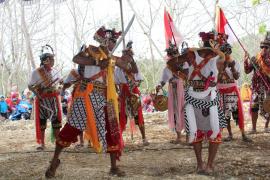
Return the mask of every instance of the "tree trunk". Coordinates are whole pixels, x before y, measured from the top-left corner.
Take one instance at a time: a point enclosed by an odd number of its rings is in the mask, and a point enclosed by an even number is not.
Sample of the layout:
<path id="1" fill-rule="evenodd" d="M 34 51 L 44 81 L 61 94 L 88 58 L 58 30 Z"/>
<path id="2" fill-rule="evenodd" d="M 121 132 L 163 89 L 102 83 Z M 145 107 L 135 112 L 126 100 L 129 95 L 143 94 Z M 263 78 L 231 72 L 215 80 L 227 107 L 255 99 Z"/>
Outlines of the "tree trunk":
<path id="1" fill-rule="evenodd" d="M 1 15 L 1 29 L 0 34 L 1 32 L 0 41 L 0 52 L 1 54 L 0 59 L 1 57 L 0 61 L 1 75 L 1 90 L 3 94 L 5 94 L 4 77 L 4 68 L 5 70 L 4 63 L 4 50 L 3 46 L 4 46 L 3 44 L 4 40 L 3 42 L 4 28 L 4 16 L 3 14 L 4 8 L 0 7 L 1 11 L 0 9 Z"/>
<path id="2" fill-rule="evenodd" d="M 164 58 L 164 57 L 161 52 L 156 45 L 152 39 L 150 35 L 149 37 L 149 35 L 144 28 L 142 24 L 145 24 L 138 15 L 130 1 L 131 0 L 127 0 L 128 3 L 130 7 L 134 13 L 136 17 L 136 19 L 140 27 L 149 40 L 156 50 L 162 59 Z"/>
<path id="3" fill-rule="evenodd" d="M 34 59 L 32 50 L 30 34 L 27 28 L 27 26 L 25 18 L 24 7 L 22 3 L 21 4 L 21 24 L 22 32 L 24 36 L 25 40 L 25 45 L 26 51 L 27 63 L 29 67 L 28 70 L 29 75 L 31 72 L 31 68 L 34 69 L 36 68 L 36 65 Z"/>
<path id="4" fill-rule="evenodd" d="M 81 39 L 79 35 L 78 26 L 78 22 L 76 14 L 75 0 L 72 0 L 72 12 L 74 23 L 74 31 L 75 41 L 77 42 L 75 42 L 77 46 L 77 50 L 80 49 L 81 43 Z"/>
<path id="5" fill-rule="evenodd" d="M 57 53 L 57 40 L 56 25 L 56 3 L 54 0 L 53 5 L 53 30 L 54 46 L 54 52 L 56 56 L 55 59 L 55 64 L 58 64 L 59 62 L 57 57 L 59 57 Z"/>
<path id="6" fill-rule="evenodd" d="M 9 1 L 8 1 L 6 6 L 8 11 L 9 17 L 10 28 L 11 34 L 10 40 L 11 48 L 11 60 L 12 62 L 9 74 L 8 73 L 7 84 L 7 91 L 10 91 L 12 84 L 12 79 L 14 72 L 14 65 L 16 61 L 16 59 L 17 55 L 16 57 L 15 47 L 14 47 L 15 45 L 14 30 L 12 16 L 11 7 L 10 7 L 11 5 Z"/>
<path id="7" fill-rule="evenodd" d="M 213 27 L 215 27 L 215 18 L 213 14 L 213 17 L 209 11 L 208 11 L 207 7 L 203 1 L 202 0 L 198 0 L 203 7 L 206 12 L 209 16 L 213 24 Z M 216 3 L 218 2 L 217 0 Z"/>

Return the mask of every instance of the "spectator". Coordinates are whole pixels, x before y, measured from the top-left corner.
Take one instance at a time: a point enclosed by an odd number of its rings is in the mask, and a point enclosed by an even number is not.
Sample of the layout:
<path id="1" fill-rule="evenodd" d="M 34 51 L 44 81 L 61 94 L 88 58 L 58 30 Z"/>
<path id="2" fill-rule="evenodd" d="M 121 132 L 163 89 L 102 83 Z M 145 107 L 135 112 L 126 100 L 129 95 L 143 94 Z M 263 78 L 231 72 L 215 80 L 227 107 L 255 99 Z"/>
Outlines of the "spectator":
<path id="1" fill-rule="evenodd" d="M 5 100 L 5 98 L 2 94 L 0 97 L 0 110 L 1 116 L 5 118 L 6 119 L 8 119 L 8 105 Z"/>
<path id="2" fill-rule="evenodd" d="M 8 114 L 11 114 L 12 112 L 11 108 L 12 106 L 12 102 L 11 93 L 7 93 L 7 95 L 6 100 L 5 100 L 8 106 Z M 8 117 L 8 116 L 7 115 L 7 117 Z"/>
<path id="3" fill-rule="evenodd" d="M 11 95 L 11 102 L 10 106 L 12 113 L 16 110 L 16 106 L 20 103 L 21 99 L 19 97 L 19 93 L 15 92 L 12 92 Z"/>
<path id="4" fill-rule="evenodd" d="M 16 104 L 15 109 L 10 116 L 9 119 L 14 120 L 26 119 L 24 120 L 30 119 L 31 116 L 32 106 L 26 99 L 24 99 L 20 101 L 19 104 Z M 15 103 L 16 103 L 16 99 L 13 99 Z"/>
<path id="5" fill-rule="evenodd" d="M 154 112 L 154 108 L 151 96 L 149 95 L 145 95 L 142 100 L 143 104 L 143 108 L 144 112 Z"/>

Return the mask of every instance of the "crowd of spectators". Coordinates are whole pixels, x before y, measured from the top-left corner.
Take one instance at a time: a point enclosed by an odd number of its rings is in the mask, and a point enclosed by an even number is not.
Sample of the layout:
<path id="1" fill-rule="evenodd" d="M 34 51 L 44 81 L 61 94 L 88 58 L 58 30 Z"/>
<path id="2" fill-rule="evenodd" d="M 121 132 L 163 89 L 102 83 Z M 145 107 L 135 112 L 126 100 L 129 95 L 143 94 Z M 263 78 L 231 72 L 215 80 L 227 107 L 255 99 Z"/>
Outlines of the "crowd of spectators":
<path id="1" fill-rule="evenodd" d="M 22 119 L 30 119 L 32 110 L 32 106 L 34 97 L 34 94 L 30 91 L 27 89 L 26 89 L 21 93 L 18 92 L 16 88 L 9 93 L 5 96 L 4 95 L 0 95 L 0 105 L 1 119 L 19 120 Z"/>

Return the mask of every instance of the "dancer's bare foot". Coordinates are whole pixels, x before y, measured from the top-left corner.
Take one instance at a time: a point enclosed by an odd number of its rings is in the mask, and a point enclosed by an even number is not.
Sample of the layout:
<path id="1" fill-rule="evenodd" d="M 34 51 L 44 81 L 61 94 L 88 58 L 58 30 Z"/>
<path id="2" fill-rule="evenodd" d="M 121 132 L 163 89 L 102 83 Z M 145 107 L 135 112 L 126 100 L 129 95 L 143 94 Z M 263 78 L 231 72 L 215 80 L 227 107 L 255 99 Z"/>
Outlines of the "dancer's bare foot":
<path id="1" fill-rule="evenodd" d="M 204 174 L 207 175 L 211 176 L 214 175 L 214 168 L 209 166 L 206 166 Z"/>
<path id="2" fill-rule="evenodd" d="M 79 149 L 85 146 L 83 145 L 85 144 L 77 144 L 76 146 L 75 144 L 75 149 Z"/>
<path id="3" fill-rule="evenodd" d="M 250 130 L 248 134 L 256 134 L 258 132 L 254 129 Z"/>
<path id="4" fill-rule="evenodd" d="M 174 140 L 171 140 L 170 143 L 175 144 L 180 144 L 181 143 L 181 139 L 176 138 L 178 139 Z"/>
<path id="5" fill-rule="evenodd" d="M 143 146 L 148 146 L 149 144 L 148 140 L 147 139 L 143 139 L 142 143 L 143 141 Z"/>
<path id="6" fill-rule="evenodd" d="M 233 136 L 229 135 L 228 137 L 224 138 L 223 142 L 224 140 L 224 142 L 228 142 L 233 140 Z"/>
<path id="7" fill-rule="evenodd" d="M 269 127 L 265 127 L 264 132 L 266 133 L 270 133 L 270 128 Z"/>
<path id="8" fill-rule="evenodd" d="M 45 145 L 40 145 L 42 146 L 39 146 L 35 149 L 38 151 L 44 151 L 45 147 Z"/>
<path id="9" fill-rule="evenodd" d="M 245 142 L 254 142 L 252 140 L 245 135 L 242 135 L 242 140 Z"/>
<path id="10" fill-rule="evenodd" d="M 45 176 L 47 178 L 51 178 L 55 177 L 56 170 L 60 164 L 60 159 L 55 160 L 57 161 L 52 161 L 50 164 L 50 165 L 46 171 Z"/>
<path id="11" fill-rule="evenodd" d="M 110 170 L 110 174 L 114 176 L 122 177 L 126 176 L 126 173 L 125 172 L 121 170 L 117 167 L 118 168 L 111 168 Z"/>
<path id="12" fill-rule="evenodd" d="M 197 167 L 196 172 L 198 174 L 205 174 L 205 169 L 202 167 Z"/>

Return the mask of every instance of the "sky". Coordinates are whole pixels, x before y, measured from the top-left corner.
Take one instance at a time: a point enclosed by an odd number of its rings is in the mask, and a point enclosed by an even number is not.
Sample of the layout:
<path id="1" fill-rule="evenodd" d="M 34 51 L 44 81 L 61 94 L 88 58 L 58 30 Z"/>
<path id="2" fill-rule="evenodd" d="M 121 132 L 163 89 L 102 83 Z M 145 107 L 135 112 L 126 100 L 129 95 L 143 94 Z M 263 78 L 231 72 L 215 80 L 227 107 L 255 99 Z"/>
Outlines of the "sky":
<path id="1" fill-rule="evenodd" d="M 74 24 L 73 17 L 70 12 L 74 1 L 77 13 L 76 17 L 80 25 L 78 30 L 81 41 L 79 44 L 83 43 L 97 45 L 93 38 L 93 34 L 100 26 L 104 25 L 112 28 L 115 24 L 120 25 L 120 6 L 118 0 L 93 0 L 89 1 L 85 0 L 67 0 L 63 2 L 55 5 L 56 10 L 57 58 L 68 68 L 72 67 L 71 59 L 78 50 L 74 33 Z M 198 46 L 199 39 L 198 34 L 202 31 L 210 31 L 214 27 L 208 12 L 212 17 L 215 11 L 214 4 L 215 0 L 203 0 L 204 6 L 200 3 L 200 0 L 173 0 L 169 1 L 161 0 L 151 0 L 151 8 L 154 21 L 152 27 L 151 36 L 158 50 L 153 47 L 154 58 L 161 60 L 165 54 L 165 44 L 163 18 L 164 7 L 170 12 L 177 28 L 184 38 L 183 40 L 188 42 L 189 46 Z M 219 0 L 219 5 L 224 11 L 225 15 L 236 33 L 240 37 L 247 35 L 243 27 L 248 28 L 248 32 L 252 34 L 258 33 L 258 26 L 260 21 L 265 22 L 269 30 L 269 14 L 267 9 L 270 6 L 261 5 L 255 8 L 251 8 L 251 0 Z M 129 0 L 134 7 L 137 15 L 135 20 L 125 39 L 134 41 L 133 46 L 136 59 L 146 58 L 150 58 L 151 54 L 149 48 L 149 40 L 145 34 L 150 26 L 150 14 L 148 0 Z M 41 46 L 47 43 L 54 47 L 52 22 L 53 18 L 52 10 L 52 6 L 46 6 L 50 0 L 41 0 L 41 5 L 44 4 L 44 9 L 41 8 L 42 23 L 40 23 L 40 27 L 46 25 L 44 29 L 38 33 L 33 34 L 31 43 L 35 44 L 34 54 L 37 61 Z M 126 26 L 134 13 L 127 0 L 122 0 L 123 4 L 124 23 Z M 30 26 L 33 16 L 32 12 L 36 5 L 26 6 L 26 16 L 29 29 L 33 29 L 33 26 Z M 116 55 L 119 55 L 122 49 L 122 44 L 117 50 Z M 174 7 L 172 5 L 178 2 L 178 6 Z M 139 23 L 141 23 L 145 31 L 143 31 Z M 84 16 L 86 11 L 88 15 Z M 81 25 L 83 21 L 85 26 Z M 254 14 L 258 15 L 255 18 Z"/>
<path id="2" fill-rule="evenodd" d="M 197 36 L 200 31 L 209 31 L 213 28 L 213 24 L 211 21 L 209 16 L 204 9 L 204 7 L 200 4 L 198 0 L 183 0 L 179 1 L 181 6 L 187 5 L 187 9 L 183 10 L 183 14 L 181 14 L 181 18 L 174 16 L 175 19 L 181 19 L 181 21 L 174 22 L 178 30 L 183 36 L 185 41 L 187 41 L 190 46 L 198 46 L 199 37 Z M 138 15 L 125 39 L 134 41 L 134 49 L 137 53 L 136 54 L 141 57 L 146 56 L 150 58 L 148 38 L 147 38 L 139 24 L 140 20 L 144 21 L 145 24 L 149 26 L 150 20 L 149 5 L 146 0 L 130 0 L 134 7 L 134 8 Z M 108 26 L 113 21 L 118 21 L 120 25 L 120 15 L 119 0 L 93 0 L 90 4 L 91 15 L 93 16 L 92 21 L 90 19 L 89 25 L 94 27 L 89 35 L 85 37 L 84 41 L 87 43 L 95 43 L 91 36 L 99 26 L 104 25 Z M 153 12 L 154 20 L 151 35 L 160 52 L 164 54 L 165 44 L 163 18 L 163 10 L 165 7 L 170 11 L 171 15 L 174 15 L 175 10 L 170 7 L 162 1 L 156 0 L 151 0 L 151 8 Z M 251 6 L 250 0 L 243 1 L 237 0 L 220 0 L 219 5 L 224 8 L 224 12 L 238 36 L 241 37 L 246 35 L 239 25 L 232 17 L 236 15 L 231 11 L 238 10 L 235 6 L 240 3 L 246 6 Z M 127 0 L 123 0 L 123 4 L 124 24 L 127 25 L 127 24 L 134 13 L 130 7 Z M 206 0 L 205 5 L 210 14 L 213 15 L 215 10 L 213 0 Z M 244 23 L 246 22 L 246 17 L 240 17 L 239 15 L 238 19 Z M 154 52 L 156 58 L 161 58 L 155 49 Z M 147 33 L 148 27 L 143 26 Z M 122 45 L 117 49 L 121 52 Z M 68 14 L 68 12 L 63 12 L 64 14 Z M 92 22 L 94 18 L 96 22 Z M 258 30 L 253 26 L 254 30 Z"/>

